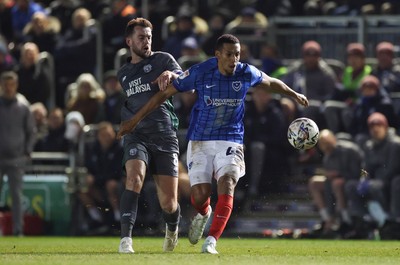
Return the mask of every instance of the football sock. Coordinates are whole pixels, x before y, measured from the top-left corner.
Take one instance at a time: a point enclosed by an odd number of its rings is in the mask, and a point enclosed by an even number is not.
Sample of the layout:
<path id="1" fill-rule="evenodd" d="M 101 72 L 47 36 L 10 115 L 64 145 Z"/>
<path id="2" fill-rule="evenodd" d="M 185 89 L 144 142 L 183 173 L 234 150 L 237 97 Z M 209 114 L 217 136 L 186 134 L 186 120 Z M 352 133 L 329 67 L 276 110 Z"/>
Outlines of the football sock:
<path id="1" fill-rule="evenodd" d="M 320 214 L 322 220 L 324 221 L 328 221 L 330 219 L 330 215 L 327 209 L 328 208 L 323 208 L 319 210 L 319 214 Z"/>
<path id="2" fill-rule="evenodd" d="M 176 211 L 172 213 L 168 213 L 164 211 L 162 211 L 163 218 L 167 225 L 169 231 L 176 231 L 176 228 L 177 230 L 180 219 L 180 205 L 178 204 Z"/>
<path id="3" fill-rule="evenodd" d="M 352 222 L 350 215 L 347 209 L 343 209 L 342 211 L 341 209 L 341 217 L 343 222 L 347 224 L 351 224 Z"/>
<path id="4" fill-rule="evenodd" d="M 114 215 L 114 220 L 116 221 L 120 221 L 121 215 L 120 210 L 118 209 L 116 209 L 113 211 Z"/>
<path id="5" fill-rule="evenodd" d="M 88 210 L 88 212 L 92 220 L 93 219 L 94 221 L 101 222 L 102 222 L 102 216 L 100 210 L 96 207 L 89 207 Z"/>
<path id="6" fill-rule="evenodd" d="M 209 236 L 211 236 L 218 240 L 224 230 L 232 212 L 233 204 L 233 198 L 231 195 L 223 194 L 218 196 L 218 200 L 216 206 L 212 222 L 209 232 Z"/>
<path id="7" fill-rule="evenodd" d="M 195 204 L 195 202 L 193 196 L 191 196 L 191 203 L 193 206 L 197 211 L 199 213 L 204 216 L 205 215 L 206 215 L 208 211 L 208 207 L 210 204 L 210 198 L 208 198 L 206 202 L 199 206 Z"/>
<path id="8" fill-rule="evenodd" d="M 376 201 L 369 201 L 367 204 L 369 212 L 373 219 L 377 222 L 379 227 L 382 227 L 388 217 L 384 210 L 383 209 L 380 203 Z"/>
<path id="9" fill-rule="evenodd" d="M 124 190 L 124 191 L 121 197 L 121 201 L 120 206 L 121 216 L 120 220 L 121 224 L 121 238 L 126 237 L 131 237 L 132 233 L 133 227 L 135 223 L 137 215 L 138 203 L 139 194 L 135 192 L 128 190 Z"/>

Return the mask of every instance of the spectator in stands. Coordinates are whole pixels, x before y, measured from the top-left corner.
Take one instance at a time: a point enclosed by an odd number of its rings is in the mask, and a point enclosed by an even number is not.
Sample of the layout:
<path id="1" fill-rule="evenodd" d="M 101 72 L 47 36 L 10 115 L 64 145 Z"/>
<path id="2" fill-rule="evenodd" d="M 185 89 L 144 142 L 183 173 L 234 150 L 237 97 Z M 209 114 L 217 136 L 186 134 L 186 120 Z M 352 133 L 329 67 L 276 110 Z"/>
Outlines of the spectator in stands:
<path id="1" fill-rule="evenodd" d="M 358 180 L 363 161 L 363 153 L 359 146 L 350 141 L 338 139 L 332 131 L 326 129 L 321 131 L 318 143 L 319 148 L 323 154 L 322 174 L 313 176 L 309 181 L 308 185 L 311 196 L 315 205 L 316 205 L 322 221 L 321 228 L 313 232 L 319 232 L 313 235 L 317 236 L 326 237 L 336 236 L 337 224 L 341 224 L 342 231 L 337 232 L 345 232 L 345 227 L 349 228 L 351 225 L 351 218 L 347 206 L 347 199 L 344 191 L 345 183 L 350 180 Z"/>
<path id="2" fill-rule="evenodd" d="M 293 10 L 293 6 L 292 2 L 296 2 L 302 4 L 300 3 L 305 1 L 304 0 L 300 1 L 286 0 L 271 0 L 267 1 L 261 0 L 257 0 L 256 3 L 256 9 L 260 11 L 262 13 L 267 17 L 274 16 L 288 16 L 292 14 Z"/>
<path id="3" fill-rule="evenodd" d="M 289 146 L 286 137 L 286 133 L 289 122 L 285 118 L 279 99 L 274 99 L 271 94 L 260 88 L 255 88 L 252 93 L 251 100 L 247 102 L 244 121 L 245 127 L 245 144 L 248 156 L 246 162 L 249 166 L 249 194 L 254 197 L 270 192 L 281 192 L 285 190 L 285 177 L 289 175 L 290 171 L 288 157 Z"/>
<path id="4" fill-rule="evenodd" d="M 191 37 L 195 38 L 200 44 L 203 41 L 200 35 L 195 32 L 195 28 L 194 17 L 192 11 L 185 8 L 181 8 L 181 9 L 178 13 L 175 18 L 175 22 L 176 28 L 168 37 L 165 42 L 162 50 L 171 54 L 174 58 L 178 58 L 182 56 L 182 48 L 183 42 L 186 38 Z"/>
<path id="5" fill-rule="evenodd" d="M 98 130 L 96 134 L 96 141 L 88 146 L 86 152 L 85 165 L 88 171 L 86 178 L 86 183 L 87 189 L 80 192 L 79 196 L 81 201 L 88 213 L 91 220 L 97 223 L 107 223 L 111 229 L 111 225 L 120 220 L 119 199 L 123 175 L 121 164 L 123 154 L 122 145 L 115 139 L 116 134 L 111 123 L 107 122 L 101 122 L 98 126 Z M 108 209 L 111 208 L 112 217 L 107 219 Z"/>
<path id="6" fill-rule="evenodd" d="M 325 127 L 325 119 L 323 115 L 323 110 L 322 105 L 326 100 L 331 99 L 336 88 L 336 77 L 334 72 L 330 66 L 321 58 L 321 45 L 317 42 L 312 40 L 304 43 L 302 47 L 302 52 L 303 58 L 290 66 L 287 75 L 283 76 L 283 81 L 296 91 L 305 94 L 309 100 L 310 106 L 303 110 L 303 116 L 313 119 L 321 128 Z"/>
<path id="7" fill-rule="evenodd" d="M 49 8 L 48 9 L 50 14 L 49 15 L 56 17 L 60 21 L 61 25 L 61 29 L 60 34 L 64 34 L 67 30 L 68 29 L 72 28 L 72 16 L 76 9 L 78 9 L 81 5 L 81 1 L 79 0 L 54 0 L 49 4 Z"/>
<path id="8" fill-rule="evenodd" d="M 261 36 L 266 29 L 268 25 L 268 20 L 262 13 L 257 11 L 254 7 L 250 7 L 243 8 L 238 16 L 227 24 L 225 28 L 225 32 L 238 35 L 254 35 Z"/>
<path id="9" fill-rule="evenodd" d="M 372 70 L 371 66 L 367 65 L 365 59 L 365 46 L 361 43 L 350 43 L 347 47 L 347 66 L 344 71 L 342 79 L 343 90 L 339 91 L 338 95 L 335 95 L 335 98 L 342 101 L 350 101 L 355 102 L 358 97 L 358 88 L 360 87 L 361 81 L 365 76 L 370 74 Z"/>
<path id="10" fill-rule="evenodd" d="M 190 114 L 193 106 L 197 98 L 197 93 L 193 93 L 187 92 L 189 93 L 180 93 L 176 94 L 173 98 L 173 103 L 176 116 L 177 115 L 179 122 L 178 132 L 177 132 L 179 148 L 180 159 L 185 160 L 186 158 L 187 145 L 188 141 L 186 137 L 187 131 L 189 127 L 190 119 L 191 118 Z M 183 164 L 186 165 L 186 163 Z"/>
<path id="11" fill-rule="evenodd" d="M 179 129 L 186 129 L 189 127 L 190 117 L 190 113 L 193 106 L 197 98 L 197 93 L 180 93 L 175 96 L 173 100 L 175 112 L 178 117 L 179 121 Z"/>
<path id="12" fill-rule="evenodd" d="M 122 90 L 122 88 L 117 78 L 117 72 L 114 70 L 108 70 L 104 75 L 103 87 L 106 95 L 104 102 L 105 120 L 113 124 L 119 124 L 121 121 L 121 115 L 120 111 L 122 106 L 124 103 L 126 98 Z"/>
<path id="13" fill-rule="evenodd" d="M 126 46 L 123 29 L 131 19 L 135 18 L 137 11 L 135 7 L 126 0 L 112 0 L 111 11 L 103 17 L 102 22 L 103 49 L 104 63 L 104 71 L 110 70 L 114 68 L 114 59 L 116 54 L 119 49 L 127 47 Z"/>
<path id="14" fill-rule="evenodd" d="M 14 70 L 16 63 L 14 58 L 10 53 L 7 47 L 7 44 L 4 39 L 3 41 L 0 37 L 0 74 L 5 71 L 7 71 Z"/>
<path id="15" fill-rule="evenodd" d="M 14 5 L 14 0 L 0 0 L 0 36 L 3 35 L 7 41 L 8 42 L 12 41 L 13 39 L 14 33 L 12 23 L 12 19 L 11 10 Z"/>
<path id="16" fill-rule="evenodd" d="M 2 91 L 0 98 L 0 137 L 1 141 L 0 148 L 0 192 L 3 181 L 3 176 L 7 174 L 12 202 L 12 214 L 13 234 L 18 236 L 23 235 L 23 231 L 24 225 L 23 221 L 22 194 L 23 178 L 25 167 L 30 158 L 31 153 L 33 149 L 35 134 L 35 127 L 33 118 L 28 106 L 17 99 L 18 77 L 15 72 L 7 71 L 0 74 L 0 84 Z"/>
<path id="17" fill-rule="evenodd" d="M 93 18 L 97 20 L 101 20 L 102 18 L 109 10 L 108 10 L 111 3 L 111 0 L 81 0 L 82 7 L 86 9 L 91 13 Z"/>
<path id="18" fill-rule="evenodd" d="M 359 89 L 361 94 L 360 100 L 348 114 L 344 119 L 350 121 L 349 131 L 353 137 L 354 141 L 361 145 L 369 135 L 369 129 L 367 121 L 369 115 L 374 112 L 381 112 L 386 118 L 390 127 L 397 128 L 398 124 L 398 120 L 395 114 L 391 100 L 386 93 L 382 93 L 382 89 L 379 80 L 374 76 L 368 75 L 363 78 Z"/>
<path id="19" fill-rule="evenodd" d="M 241 46 L 241 51 L 240 49 L 241 55 L 241 62 L 251 64 L 257 67 L 257 68 L 261 68 L 261 66 L 258 60 L 255 59 L 252 52 L 250 47 L 248 44 L 242 43 Z"/>
<path id="20" fill-rule="evenodd" d="M 50 111 L 47 119 L 48 121 L 48 132 L 43 138 L 39 139 L 35 146 L 35 151 L 44 152 L 68 152 L 68 141 L 64 136 L 66 127 L 65 125 L 65 121 L 63 112 L 61 108 L 56 108 L 51 110 Z"/>
<path id="21" fill-rule="evenodd" d="M 23 38 L 23 30 L 26 25 L 31 21 L 33 14 L 37 12 L 41 12 L 45 13 L 45 9 L 39 4 L 31 0 L 15 0 L 15 5 L 11 8 L 12 22 L 12 27 L 14 31 L 14 41 L 19 44 Z"/>
<path id="22" fill-rule="evenodd" d="M 322 15 L 322 1 L 316 0 L 309 0 L 307 1 L 306 1 L 303 7 L 303 14 L 306 16 L 317 16 Z"/>
<path id="23" fill-rule="evenodd" d="M 365 215 L 369 214 L 377 224 L 381 231 L 381 236 L 388 239 L 395 233 L 398 240 L 400 237 L 399 223 L 395 224 L 398 231 L 389 229 L 393 226 L 391 220 L 399 221 L 400 213 L 400 202 L 399 198 L 400 182 L 400 164 L 397 159 L 400 155 L 400 139 L 394 132 L 389 129 L 388 121 L 384 115 L 375 111 L 368 118 L 368 125 L 370 137 L 364 146 L 365 160 L 365 170 L 363 176 L 360 180 L 354 180 L 346 182 L 346 194 L 349 199 L 350 210 L 354 218 L 356 225 L 362 221 Z M 355 237 L 366 236 L 362 226 L 359 225 L 355 227 Z"/>
<path id="24" fill-rule="evenodd" d="M 67 112 L 76 111 L 80 112 L 83 116 L 86 124 L 94 124 L 104 120 L 104 109 L 103 104 L 105 96 L 104 91 L 93 75 L 89 73 L 83 73 L 77 78 L 76 82 L 69 87 L 70 97 L 67 102 L 66 107 Z"/>
<path id="25" fill-rule="evenodd" d="M 202 50 L 199 46 L 198 41 L 193 37 L 189 37 L 185 39 L 184 39 L 182 43 L 181 57 L 179 57 L 178 62 L 184 71 L 185 70 L 186 70 L 195 64 L 196 64 L 205 60 L 208 58 L 207 56 Z"/>
<path id="26" fill-rule="evenodd" d="M 279 55 L 278 47 L 274 45 L 271 45 L 266 43 L 262 45 L 261 52 L 262 70 L 267 74 L 272 77 L 280 79 L 284 78 L 282 77 L 287 74 L 287 67 L 283 65 Z"/>
<path id="27" fill-rule="evenodd" d="M 49 106 L 50 94 L 52 83 L 53 77 L 53 73 L 49 67 L 49 66 L 43 63 L 39 59 L 39 50 L 36 44 L 31 42 L 27 42 L 22 46 L 21 51 L 20 63 L 19 64 L 16 71 L 19 77 L 19 92 L 25 96 L 30 103 L 40 102 L 46 106 Z"/>
<path id="28" fill-rule="evenodd" d="M 365 61 L 365 48 L 363 44 L 359 43 L 350 43 L 347 47 L 347 64 L 342 77 L 342 84 L 336 91 L 332 101 L 325 102 L 325 116 L 327 124 L 327 127 L 336 133 L 340 131 L 348 131 L 348 126 L 347 121 L 343 119 L 349 115 L 347 112 L 352 112 L 354 107 L 360 96 L 359 89 L 361 81 L 365 76 L 371 73 L 372 69 Z"/>
<path id="29" fill-rule="evenodd" d="M 36 44 L 41 52 L 45 51 L 53 54 L 59 35 L 61 25 L 59 20 L 57 18 L 48 16 L 41 12 L 37 12 L 32 16 L 32 20 L 24 27 L 23 33 L 24 37 L 23 38 L 25 42 L 32 42 Z"/>
<path id="30" fill-rule="evenodd" d="M 30 110 L 33 116 L 36 128 L 35 143 L 40 140 L 43 139 L 48 132 L 48 123 L 47 119 L 48 111 L 44 104 L 40 102 L 33 103 L 35 104 L 30 105 Z"/>
<path id="31" fill-rule="evenodd" d="M 206 54 L 208 56 L 214 56 L 215 45 L 216 41 L 224 32 L 227 18 L 220 11 L 215 11 L 209 20 L 207 21 L 209 29 L 209 33 L 205 36 L 204 40 L 201 46 L 203 50 Z"/>
<path id="32" fill-rule="evenodd" d="M 58 106 L 64 107 L 64 99 L 66 86 L 74 81 L 81 73 L 90 73 L 94 74 L 96 63 L 96 40 L 97 32 L 96 27 L 91 24 L 91 13 L 86 9 L 80 8 L 75 10 L 72 16 L 72 27 L 68 29 L 61 37 L 58 42 L 55 51 L 54 57 L 55 61 L 57 87 L 56 100 Z"/>
<path id="33" fill-rule="evenodd" d="M 379 43 L 376 47 L 376 57 L 378 62 L 376 67 L 373 70 L 371 74 L 378 78 L 382 86 L 389 94 L 393 92 L 400 92 L 400 64 L 394 64 L 393 60 L 395 56 L 394 53 L 394 45 L 390 42 L 383 41 Z"/>

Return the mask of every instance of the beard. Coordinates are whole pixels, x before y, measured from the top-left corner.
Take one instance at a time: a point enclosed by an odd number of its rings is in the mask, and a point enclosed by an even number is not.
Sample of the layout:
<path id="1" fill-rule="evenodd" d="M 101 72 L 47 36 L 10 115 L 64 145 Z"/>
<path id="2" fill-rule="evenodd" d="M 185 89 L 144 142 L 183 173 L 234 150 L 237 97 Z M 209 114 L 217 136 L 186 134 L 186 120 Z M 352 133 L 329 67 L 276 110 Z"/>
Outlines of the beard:
<path id="1" fill-rule="evenodd" d="M 132 46 L 131 48 L 131 52 L 133 52 L 135 54 L 139 57 L 143 59 L 148 58 L 152 53 L 150 47 L 148 50 L 140 49 L 136 48 L 138 47 Z"/>

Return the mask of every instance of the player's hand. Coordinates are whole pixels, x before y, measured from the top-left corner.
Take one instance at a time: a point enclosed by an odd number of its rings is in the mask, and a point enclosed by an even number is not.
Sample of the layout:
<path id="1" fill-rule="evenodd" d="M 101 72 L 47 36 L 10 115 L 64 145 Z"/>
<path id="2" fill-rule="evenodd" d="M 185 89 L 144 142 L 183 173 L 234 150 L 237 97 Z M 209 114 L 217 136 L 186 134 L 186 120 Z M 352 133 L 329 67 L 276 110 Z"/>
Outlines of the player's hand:
<path id="1" fill-rule="evenodd" d="M 120 124 L 120 126 L 117 134 L 116 139 L 120 140 L 123 136 L 129 133 L 135 128 L 136 124 L 131 120 L 125 120 L 127 121 L 122 121 Z"/>
<path id="2" fill-rule="evenodd" d="M 308 107 L 309 105 L 308 99 L 307 99 L 305 95 L 298 93 L 297 92 L 296 101 L 303 106 Z"/>
<path id="3" fill-rule="evenodd" d="M 167 86 L 171 83 L 173 76 L 171 72 L 167 70 L 168 71 L 164 71 L 157 79 L 152 82 L 153 84 L 157 83 L 159 87 L 160 91 L 162 91 L 166 90 Z"/>

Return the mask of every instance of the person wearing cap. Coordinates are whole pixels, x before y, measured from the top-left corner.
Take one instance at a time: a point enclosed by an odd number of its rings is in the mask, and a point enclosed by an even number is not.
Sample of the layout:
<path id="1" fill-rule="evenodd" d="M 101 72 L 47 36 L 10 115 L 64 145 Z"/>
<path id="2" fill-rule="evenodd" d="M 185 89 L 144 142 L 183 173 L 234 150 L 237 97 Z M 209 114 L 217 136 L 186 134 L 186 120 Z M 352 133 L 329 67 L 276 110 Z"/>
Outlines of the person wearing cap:
<path id="1" fill-rule="evenodd" d="M 231 21 L 225 26 L 225 32 L 248 35 L 253 34 L 260 35 L 268 26 L 268 20 L 266 16 L 257 10 L 253 7 L 246 7 L 241 10 L 239 15 Z"/>
<path id="2" fill-rule="evenodd" d="M 392 230 L 393 227 L 397 227 L 397 239 L 399 239 L 400 203 L 400 197 L 399 193 L 400 187 L 400 164 L 397 159 L 400 155 L 400 139 L 390 127 L 387 118 L 382 113 L 374 112 L 367 117 L 367 124 L 369 132 L 369 138 L 362 147 L 365 154 L 363 171 L 359 180 L 352 180 L 347 182 L 345 186 L 346 195 L 349 199 L 349 210 L 355 222 L 355 235 L 362 235 L 367 236 L 361 227 L 364 215 L 370 215 L 380 229 L 381 238 L 388 239 L 393 236 L 391 233 L 396 233 L 396 229 Z"/>
<path id="3" fill-rule="evenodd" d="M 297 92 L 304 93 L 310 101 L 310 106 L 303 110 L 303 115 L 314 120 L 320 127 L 324 127 L 325 121 L 323 114 L 323 108 L 320 107 L 325 101 L 331 99 L 336 89 L 336 76 L 333 70 L 321 56 L 322 52 L 322 49 L 319 43 L 313 40 L 305 42 L 301 49 L 302 57 L 303 58 L 289 66 L 288 73 L 281 80 L 291 87 Z"/>
<path id="4" fill-rule="evenodd" d="M 23 219 L 23 211 L 22 202 L 23 196 L 22 192 L 23 188 L 23 176 L 25 173 L 25 167 L 30 160 L 30 156 L 34 145 L 36 130 L 33 117 L 28 105 L 17 99 L 18 77 L 16 73 L 12 71 L 5 71 L 0 76 L 0 84 L 2 91 L 0 98 L 0 135 L 1 139 L 0 150 L 0 191 L 2 190 L 3 176 L 7 175 L 8 179 L 8 183 L 12 204 L 11 206 L 12 212 L 13 234 L 17 236 L 23 235 L 23 230 L 24 226 Z"/>
<path id="5" fill-rule="evenodd" d="M 360 87 L 361 81 L 365 76 L 371 74 L 372 68 L 368 65 L 366 65 L 365 58 L 365 46 L 361 43 L 349 43 L 347 47 L 347 65 L 344 70 L 341 80 L 341 84 L 335 92 L 333 99 L 325 104 L 325 117 L 328 128 L 336 133 L 343 131 L 348 132 L 348 126 L 347 120 L 344 120 L 343 117 L 351 114 L 355 105 L 359 98 L 360 94 L 358 88 Z"/>
<path id="6" fill-rule="evenodd" d="M 381 112 L 386 118 L 390 127 L 397 128 L 398 124 L 398 120 L 395 114 L 394 108 L 391 100 L 387 94 L 382 92 L 381 86 L 379 80 L 375 76 L 367 75 L 361 81 L 359 89 L 360 99 L 355 105 L 344 114 L 343 118 L 345 122 L 350 121 L 348 131 L 352 135 L 354 140 L 360 144 L 364 142 L 369 133 L 367 121 L 369 114 L 373 112 Z"/>
<path id="7" fill-rule="evenodd" d="M 185 39 L 184 39 L 182 44 L 181 57 L 179 57 L 178 62 L 184 71 L 185 70 L 194 65 L 207 59 L 208 57 L 200 47 L 197 39 L 193 37 L 189 37 Z"/>
<path id="8" fill-rule="evenodd" d="M 196 25 L 194 19 L 194 14 L 189 8 L 185 8 L 185 7 L 180 9 L 175 17 L 175 27 L 176 25 L 175 31 L 172 32 L 165 41 L 162 51 L 169 53 L 175 58 L 178 59 L 182 56 L 183 41 L 190 37 L 194 38 L 198 43 L 202 43 L 202 35 L 196 32 Z"/>
<path id="9" fill-rule="evenodd" d="M 400 92 L 400 64 L 394 64 L 393 58 L 395 57 L 394 46 L 391 42 L 384 41 L 379 43 L 376 47 L 376 57 L 378 62 L 374 69 L 373 69 L 371 74 L 377 77 L 381 81 L 382 86 L 389 94 L 393 92 Z"/>
<path id="10" fill-rule="evenodd" d="M 347 65 L 344 71 L 342 79 L 342 83 L 343 87 L 342 94 L 339 98 L 339 100 L 346 101 L 351 100 L 355 101 L 357 98 L 357 91 L 360 86 L 360 82 L 365 76 L 370 74 L 372 70 L 371 66 L 367 65 L 365 61 L 365 46 L 361 43 L 350 43 L 347 47 Z"/>

